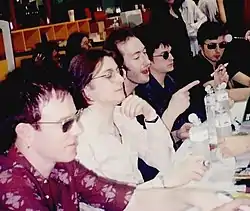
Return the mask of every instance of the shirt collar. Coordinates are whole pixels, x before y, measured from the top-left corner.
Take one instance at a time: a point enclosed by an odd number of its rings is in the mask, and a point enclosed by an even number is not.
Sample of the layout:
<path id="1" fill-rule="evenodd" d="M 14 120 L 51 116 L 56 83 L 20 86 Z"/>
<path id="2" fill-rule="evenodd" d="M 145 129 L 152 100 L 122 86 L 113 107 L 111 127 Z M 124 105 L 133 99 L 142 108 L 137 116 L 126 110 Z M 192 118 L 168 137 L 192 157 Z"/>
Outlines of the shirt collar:
<path id="1" fill-rule="evenodd" d="M 154 77 L 151 73 L 150 76 L 149 84 L 154 87 L 161 87 L 159 88 L 164 89 Z M 169 86 L 170 85 L 169 82 L 172 81 L 170 82 L 174 83 L 174 81 L 170 75 L 168 74 L 167 73 L 164 80 L 164 84 L 165 88 Z"/>
<path id="2" fill-rule="evenodd" d="M 25 157 L 17 148 L 16 146 L 12 146 L 9 151 L 7 155 L 7 157 L 11 159 L 13 162 L 13 166 L 17 166 L 18 164 L 18 167 L 24 168 L 30 172 L 36 179 L 39 182 L 43 182 L 47 179 L 44 177 L 43 177 L 39 171 L 35 169 L 35 168 Z"/>

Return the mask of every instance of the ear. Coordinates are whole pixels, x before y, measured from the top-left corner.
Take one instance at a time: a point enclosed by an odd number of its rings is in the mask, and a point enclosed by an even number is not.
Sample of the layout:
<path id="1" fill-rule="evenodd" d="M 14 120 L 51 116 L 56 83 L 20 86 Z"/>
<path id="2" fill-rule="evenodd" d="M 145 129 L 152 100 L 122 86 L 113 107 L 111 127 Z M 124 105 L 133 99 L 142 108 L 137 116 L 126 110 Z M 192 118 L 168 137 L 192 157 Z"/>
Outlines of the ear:
<path id="1" fill-rule="evenodd" d="M 25 142 L 25 146 L 31 146 L 34 139 L 34 134 L 35 128 L 31 125 L 27 123 L 20 123 L 16 126 L 15 131 L 16 133 L 18 138 L 19 138 L 23 141 Z"/>
<path id="2" fill-rule="evenodd" d="M 93 101 L 93 89 L 89 83 L 88 85 L 86 85 L 82 92 L 83 97 L 89 102 Z"/>

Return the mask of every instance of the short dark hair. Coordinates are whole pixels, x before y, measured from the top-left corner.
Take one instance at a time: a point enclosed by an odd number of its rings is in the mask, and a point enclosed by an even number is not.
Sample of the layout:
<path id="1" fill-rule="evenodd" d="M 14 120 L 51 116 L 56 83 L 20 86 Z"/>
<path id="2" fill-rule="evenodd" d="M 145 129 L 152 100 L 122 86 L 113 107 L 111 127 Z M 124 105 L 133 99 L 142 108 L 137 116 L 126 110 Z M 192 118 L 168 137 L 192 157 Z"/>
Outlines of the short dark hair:
<path id="1" fill-rule="evenodd" d="M 157 31 L 153 31 L 153 28 L 149 25 L 145 25 L 147 26 L 141 26 L 140 29 L 139 27 L 135 33 L 136 37 L 141 40 L 141 41 L 145 46 L 147 53 L 148 56 L 151 61 L 153 60 L 153 56 L 155 49 L 159 48 L 160 44 L 162 44 L 165 46 L 169 46 L 169 40 L 166 35 L 163 34 Z"/>
<path id="2" fill-rule="evenodd" d="M 49 101 L 53 90 L 54 90 L 59 98 L 63 98 L 64 96 L 72 91 L 72 83 L 67 72 L 60 69 L 56 69 L 52 65 L 50 69 L 48 65 L 46 67 L 42 66 L 35 66 L 33 65 L 28 68 L 18 68 L 8 74 L 5 80 L 0 83 L 0 99 L 2 99 L 0 114 L 0 154 L 3 154 L 7 150 L 15 143 L 17 135 L 15 131 L 16 126 L 20 123 L 29 123 L 36 129 L 40 129 L 37 123 L 41 118 L 40 105 L 42 101 Z"/>
<path id="3" fill-rule="evenodd" d="M 210 40 L 216 39 L 220 36 L 226 35 L 227 33 L 226 27 L 220 23 L 216 22 L 212 22 L 208 21 L 204 23 L 203 23 L 198 30 L 197 37 L 198 43 L 201 45 L 203 45 L 205 41 L 205 40 L 209 39 Z"/>
<path id="4" fill-rule="evenodd" d="M 124 59 L 122 54 L 121 53 L 118 49 L 117 44 L 124 42 L 125 42 L 130 38 L 135 36 L 132 31 L 131 29 L 123 28 L 122 29 L 118 29 L 111 32 L 111 33 L 108 37 L 104 43 L 103 49 L 110 51 L 114 53 L 114 58 L 116 62 L 119 67 L 123 67 L 124 63 Z"/>
<path id="5" fill-rule="evenodd" d="M 85 37 L 88 38 L 88 35 L 82 32 L 75 32 L 73 33 L 69 36 L 69 37 L 67 41 L 67 44 L 65 49 L 66 53 L 66 56 L 70 58 L 71 59 L 75 56 L 83 52 L 83 50 L 81 46 L 82 39 Z"/>
<path id="6" fill-rule="evenodd" d="M 93 73 L 95 69 L 97 64 L 101 61 L 102 61 L 105 56 L 108 56 L 113 58 L 113 54 L 112 53 L 105 50 L 97 49 L 90 49 L 83 54 L 75 56 L 72 60 L 69 67 L 69 72 L 73 75 L 74 81 L 75 86 L 76 84 L 76 88 L 82 91 L 85 87 L 92 79 Z"/>

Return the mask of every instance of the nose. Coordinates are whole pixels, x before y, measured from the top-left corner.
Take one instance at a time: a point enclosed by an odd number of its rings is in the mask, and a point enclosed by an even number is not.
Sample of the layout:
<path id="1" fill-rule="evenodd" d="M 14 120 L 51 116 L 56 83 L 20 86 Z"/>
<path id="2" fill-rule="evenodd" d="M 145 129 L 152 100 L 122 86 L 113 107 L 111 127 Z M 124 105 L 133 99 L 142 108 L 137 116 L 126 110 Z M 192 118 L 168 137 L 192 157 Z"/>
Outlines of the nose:
<path id="1" fill-rule="evenodd" d="M 124 77 L 120 74 L 118 73 L 116 76 L 117 83 L 118 83 L 122 84 L 124 81 Z"/>
<path id="2" fill-rule="evenodd" d="M 170 53 L 169 54 L 169 60 L 173 61 L 174 59 L 173 55 Z"/>
<path id="3" fill-rule="evenodd" d="M 80 121 L 77 122 L 75 121 L 72 126 L 71 131 L 72 135 L 77 136 L 79 136 L 84 130 L 83 126 Z"/>
<path id="4" fill-rule="evenodd" d="M 215 48 L 216 52 L 220 52 L 220 49 L 218 43 L 216 46 L 216 50 Z"/>

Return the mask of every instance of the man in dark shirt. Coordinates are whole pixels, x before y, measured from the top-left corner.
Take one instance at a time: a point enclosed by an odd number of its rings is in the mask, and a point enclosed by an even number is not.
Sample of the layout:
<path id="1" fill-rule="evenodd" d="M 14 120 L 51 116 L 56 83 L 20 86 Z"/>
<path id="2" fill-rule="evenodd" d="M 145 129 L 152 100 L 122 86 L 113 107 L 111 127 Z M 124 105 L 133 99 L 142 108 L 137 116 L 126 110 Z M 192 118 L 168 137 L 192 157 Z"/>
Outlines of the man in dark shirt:
<path id="1" fill-rule="evenodd" d="M 228 63 L 227 70 L 229 80 L 233 80 L 239 83 L 246 85 L 250 84 L 250 78 L 246 75 L 240 71 L 240 68 L 238 58 L 233 57 L 232 55 L 226 48 L 230 47 L 224 38 L 227 33 L 226 29 L 220 23 L 212 22 L 206 22 L 202 24 L 198 31 L 197 38 L 201 49 L 198 55 L 194 57 L 187 82 L 195 79 L 200 81 L 200 84 L 191 91 L 191 104 L 196 105 L 197 109 L 200 110 L 200 118 L 205 121 L 204 97 L 206 93 L 205 93 L 204 89 L 207 84 L 212 84 L 210 85 L 215 86 L 213 77 L 210 75 L 215 72 L 220 68 L 223 68 L 225 72 L 225 67 L 222 65 Z M 223 79 L 226 83 L 228 80 L 227 78 Z"/>
<path id="2" fill-rule="evenodd" d="M 117 63 L 120 68 L 125 70 L 126 74 L 126 78 L 124 83 L 124 87 L 125 95 L 130 95 L 135 89 L 139 84 L 144 84 L 149 81 L 150 71 L 150 67 L 151 63 L 148 57 L 145 46 L 143 44 L 140 39 L 136 38 L 141 34 L 149 33 L 148 28 L 141 27 L 143 28 L 137 27 L 139 28 L 134 29 L 134 33 L 126 29 L 122 29 L 112 32 L 106 40 L 104 44 L 104 49 L 111 51 L 115 53 L 115 59 Z M 174 122 L 177 117 L 186 110 L 189 104 L 188 90 L 197 84 L 197 81 L 188 85 L 182 89 L 178 91 L 172 101 L 171 109 L 166 109 L 161 118 L 170 131 L 171 130 Z M 147 181 L 153 179 L 157 175 L 158 171 L 155 169 L 148 170 L 146 164 L 139 158 L 139 168 L 142 173 L 144 180 Z M 185 134 L 189 130 L 185 126 L 178 131 L 180 135 Z"/>
<path id="3" fill-rule="evenodd" d="M 28 210 L 51 211 L 59 210 L 78 211 L 80 201 L 102 210 L 117 211 L 136 211 L 140 210 L 147 211 L 155 210 L 160 211 L 167 210 L 186 210 L 191 204 L 210 211 L 221 203 L 215 192 L 203 191 L 185 188 L 162 188 L 142 189 L 126 184 L 100 177 L 92 171 L 87 169 L 74 159 L 76 154 L 77 138 L 82 128 L 78 121 L 81 114 L 82 109 L 76 111 L 71 94 L 72 90 L 72 82 L 67 72 L 60 72 L 53 66 L 47 66 L 32 67 L 13 70 L 0 85 L 0 98 L 5 100 L 1 103 L 0 120 L 0 210 L 28 211 Z M 162 187 L 170 187 L 163 180 Z M 206 161 L 200 160 L 201 164 Z M 208 204 L 208 198 L 211 199 Z"/>
<path id="4" fill-rule="evenodd" d="M 224 38 L 227 33 L 225 29 L 220 23 L 212 22 L 206 22 L 202 24 L 198 31 L 197 37 L 201 50 L 199 54 L 194 58 L 193 62 L 193 66 L 192 70 L 194 71 L 190 75 L 193 80 L 194 76 L 196 79 L 200 80 L 202 86 L 203 85 L 212 80 L 211 74 L 213 73 L 220 64 L 228 63 L 227 71 L 229 76 L 229 80 L 233 80 L 237 82 L 246 86 L 250 86 L 250 77 L 249 77 L 240 71 L 240 67 L 239 60 L 231 55 L 228 50 L 229 45 L 230 44 L 226 42 Z"/>
<path id="5" fill-rule="evenodd" d="M 158 35 L 154 34 L 154 36 L 150 36 L 150 38 L 145 36 L 141 38 L 145 45 L 149 58 L 151 61 L 149 81 L 148 83 L 138 85 L 135 90 L 136 90 L 136 94 L 148 102 L 156 111 L 158 115 L 162 117 L 165 111 L 167 110 L 172 97 L 178 90 L 180 88 L 174 79 L 170 74 L 174 69 L 174 58 L 171 52 L 172 49 L 165 37 Z M 181 129 L 186 128 L 187 130 L 182 134 L 178 131 L 188 120 L 188 116 L 189 112 L 184 112 L 178 116 L 173 125 L 172 130 L 174 131 L 174 135 L 178 140 L 188 138 L 188 130 L 191 125 L 186 125 Z"/>

